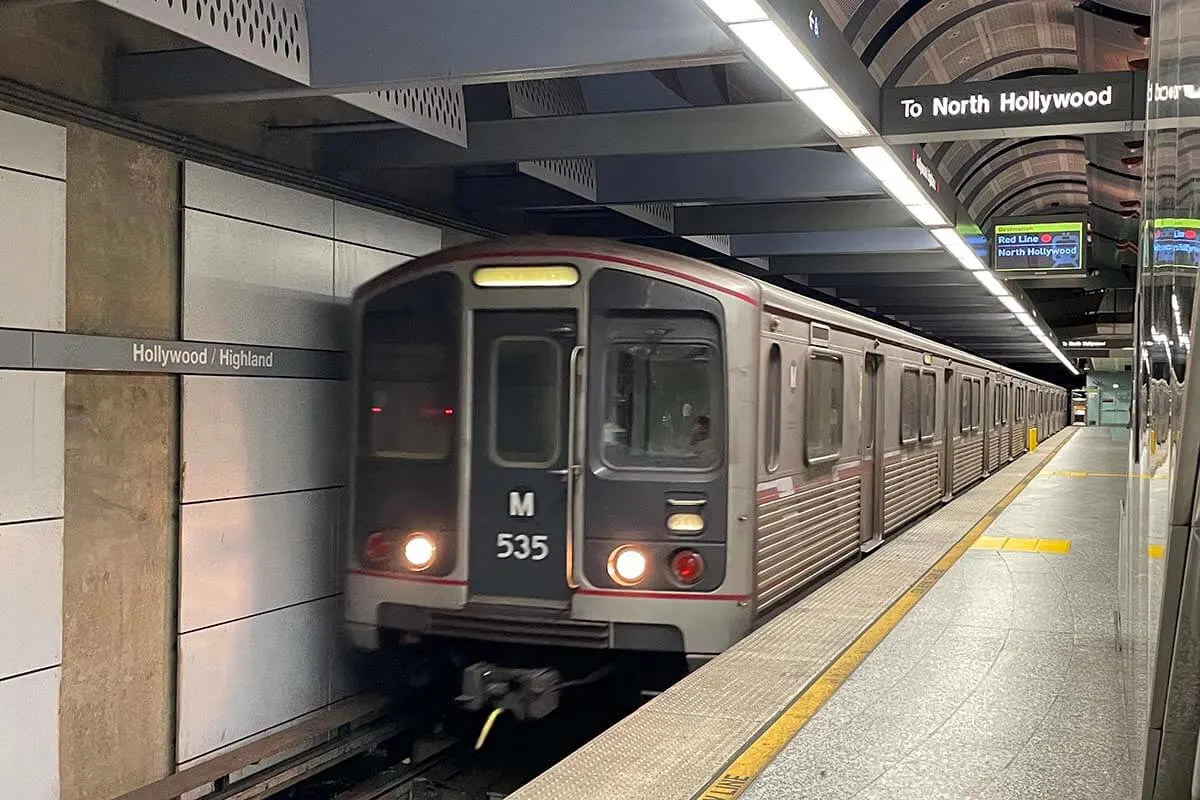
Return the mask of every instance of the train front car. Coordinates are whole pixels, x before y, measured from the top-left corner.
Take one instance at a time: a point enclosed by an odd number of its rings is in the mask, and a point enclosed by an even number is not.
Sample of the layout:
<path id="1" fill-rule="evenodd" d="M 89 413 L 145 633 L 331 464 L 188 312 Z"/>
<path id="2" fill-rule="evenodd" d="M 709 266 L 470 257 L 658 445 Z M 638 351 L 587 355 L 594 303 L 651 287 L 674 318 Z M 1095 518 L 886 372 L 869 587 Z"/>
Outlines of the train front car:
<path id="1" fill-rule="evenodd" d="M 751 280 L 660 252 L 605 243 L 537 238 L 460 247 L 411 262 L 363 286 L 355 300 L 356 435 L 346 597 L 347 626 L 356 645 L 368 649 L 400 645 L 420 662 L 462 678 L 462 698 L 472 709 L 495 704 L 524 717 L 540 717 L 554 708 L 559 687 L 631 658 L 670 669 L 719 653 L 748 630 L 752 617 L 757 290 Z"/>

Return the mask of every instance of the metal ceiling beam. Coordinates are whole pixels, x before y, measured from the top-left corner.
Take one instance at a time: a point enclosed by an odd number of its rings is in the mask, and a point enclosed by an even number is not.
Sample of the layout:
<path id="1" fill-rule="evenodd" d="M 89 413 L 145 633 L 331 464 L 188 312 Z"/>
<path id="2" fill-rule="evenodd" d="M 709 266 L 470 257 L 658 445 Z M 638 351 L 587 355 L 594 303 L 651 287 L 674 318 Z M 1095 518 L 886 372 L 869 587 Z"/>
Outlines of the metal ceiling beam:
<path id="1" fill-rule="evenodd" d="M 496 209 L 547 209 L 564 210 L 569 209 L 594 210 L 596 206 L 577 195 L 525 175 L 511 174 L 482 176 L 460 177 L 455 180 L 455 203 L 462 209 L 472 211 L 490 211 Z"/>
<path id="2" fill-rule="evenodd" d="M 793 101 L 615 113 L 539 117 L 468 123 L 466 150 L 408 129 L 343 133 L 325 138 L 321 159 L 327 168 L 340 171 L 505 163 L 551 159 L 636 155 L 711 153 L 827 146 L 833 142 L 822 126 Z"/>
<path id="3" fill-rule="evenodd" d="M 910 288 L 915 289 L 928 286 L 959 287 L 968 288 L 974 291 L 983 291 L 977 281 L 964 270 L 947 270 L 938 272 L 884 273 L 869 275 L 845 274 L 823 274 L 810 277 L 810 285 L 844 288 L 872 287 L 902 289 Z"/>
<path id="4" fill-rule="evenodd" d="M 491 83 L 725 63 L 745 60 L 742 51 L 692 0 L 607 0 L 601 3 L 576 3 L 557 0 L 524 0 L 516 6 L 484 0 L 411 0 L 399 6 L 392 0 L 306 0 L 309 84 L 293 81 L 208 48 L 122 55 L 116 59 L 117 98 L 126 103 L 238 101 L 350 93 L 419 86 Z"/>
<path id="5" fill-rule="evenodd" d="M 848 299 L 852 298 L 861 305 L 876 307 L 894 301 L 908 304 L 925 303 L 937 307 L 946 304 L 952 304 L 965 300 L 974 300 L 986 296 L 983 292 L 964 286 L 927 286 L 902 288 L 882 286 L 859 285 L 848 287 L 823 287 L 815 286 L 814 288 L 836 289 L 837 296 Z"/>
<path id="6" fill-rule="evenodd" d="M 732 238 L 731 248 L 735 256 L 773 256 L 822 254 L 834 257 L 843 254 L 874 253 L 889 254 L 900 252 L 937 252 L 938 242 L 926 229 L 918 227 L 872 228 L 853 231 L 823 231 L 737 235 Z"/>
<path id="7" fill-rule="evenodd" d="M 850 196 L 878 196 L 879 184 L 853 157 L 843 153 L 796 148 L 783 150 L 659 156 L 620 156 L 597 160 L 597 202 L 605 205 L 647 202 L 747 202 Z"/>
<path id="8" fill-rule="evenodd" d="M 771 257 L 771 272 L 781 274 L 805 274 L 809 275 L 858 273 L 867 274 L 928 271 L 935 272 L 962 268 L 951 256 L 943 251 L 931 252 L 915 252 L 891 255 L 878 253 L 822 255 L 795 255 Z M 676 214 L 686 209 L 678 208 Z"/>
<path id="9" fill-rule="evenodd" d="M 892 199 L 878 199 L 681 206 L 675 210 L 675 232 L 690 235 L 713 234 L 760 234 L 823 231 L 859 230 L 865 228 L 914 227 L 918 225 L 909 213 Z"/>

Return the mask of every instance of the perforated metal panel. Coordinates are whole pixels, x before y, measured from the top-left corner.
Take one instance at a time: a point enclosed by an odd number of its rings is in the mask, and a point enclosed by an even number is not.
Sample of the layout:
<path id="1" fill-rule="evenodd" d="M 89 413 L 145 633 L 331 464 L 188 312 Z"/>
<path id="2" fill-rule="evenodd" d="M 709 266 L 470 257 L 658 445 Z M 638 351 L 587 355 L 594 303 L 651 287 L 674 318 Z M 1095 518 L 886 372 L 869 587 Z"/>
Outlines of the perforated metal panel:
<path id="1" fill-rule="evenodd" d="M 105 4 L 286 77 L 305 83 L 309 82 L 309 42 L 304 0 L 99 0 Z"/>
<path id="2" fill-rule="evenodd" d="M 583 114 L 587 109 L 579 82 L 572 77 L 555 79 L 510 83 L 508 89 L 513 116 L 517 118 L 545 116 Z M 596 172 L 593 158 L 545 160 L 519 163 L 518 169 L 522 172 L 590 200 L 596 200 Z"/>
<path id="3" fill-rule="evenodd" d="M 397 122 L 435 137 L 465 147 L 467 143 L 465 102 L 462 88 L 458 86 L 426 86 L 406 89 L 390 89 L 364 93 L 338 95 L 338 99 L 381 117 Z"/>

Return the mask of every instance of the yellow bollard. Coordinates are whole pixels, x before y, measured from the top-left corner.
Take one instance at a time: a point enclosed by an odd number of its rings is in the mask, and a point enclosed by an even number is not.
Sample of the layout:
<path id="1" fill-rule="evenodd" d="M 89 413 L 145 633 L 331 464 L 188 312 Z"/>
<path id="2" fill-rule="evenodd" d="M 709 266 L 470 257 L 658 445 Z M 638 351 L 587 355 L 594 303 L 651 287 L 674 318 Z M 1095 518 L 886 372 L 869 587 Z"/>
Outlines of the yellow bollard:
<path id="1" fill-rule="evenodd" d="M 1032 452 L 1036 451 L 1038 442 L 1038 432 L 1036 427 L 1031 427 L 1027 429 L 1027 441 L 1028 451 Z"/>
<path id="2" fill-rule="evenodd" d="M 1155 429 L 1150 429 L 1148 432 L 1148 436 L 1149 450 L 1151 454 L 1156 454 L 1157 450 L 1157 435 Z"/>

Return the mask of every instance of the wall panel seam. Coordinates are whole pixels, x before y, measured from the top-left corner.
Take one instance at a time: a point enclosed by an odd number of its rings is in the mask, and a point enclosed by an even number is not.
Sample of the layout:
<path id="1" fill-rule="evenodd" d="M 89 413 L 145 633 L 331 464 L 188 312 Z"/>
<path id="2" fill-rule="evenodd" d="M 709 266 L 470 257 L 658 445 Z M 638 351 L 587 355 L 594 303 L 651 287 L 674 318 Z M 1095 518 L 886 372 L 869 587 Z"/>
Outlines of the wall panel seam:
<path id="1" fill-rule="evenodd" d="M 181 506 L 193 506 L 266 497 L 272 497 L 288 495 L 295 495 L 316 492 L 334 491 L 348 488 L 346 483 L 313 487 L 272 491 L 256 493 L 182 501 Z"/>
<path id="2" fill-rule="evenodd" d="M 289 610 L 313 603 L 334 599 L 342 596 L 343 592 L 339 591 L 274 607 L 209 624 L 187 629 L 180 629 L 180 637 L 196 633 L 204 632 L 232 624 L 269 615 L 277 612 Z"/>
<path id="3" fill-rule="evenodd" d="M 259 226 L 285 232 L 297 234 L 338 244 L 344 244 L 391 255 L 398 255 L 413 259 L 421 257 L 417 254 L 368 244 L 353 240 L 339 238 L 336 233 L 330 236 L 301 229 L 263 221 L 241 217 L 235 215 L 192 206 L 185 206 L 185 210 L 233 221 Z M 395 219 L 414 224 L 420 224 L 399 217 Z"/>
<path id="4" fill-rule="evenodd" d="M 60 668 L 62 664 L 61 659 L 52 664 L 13 674 L 0 677 L 0 683 L 2 683 L 27 677 L 52 670 Z"/>
<path id="5" fill-rule="evenodd" d="M 7 527 L 21 525 L 26 525 L 58 521 L 64 521 L 65 516 L 53 516 L 49 517 L 41 517 L 24 519 L 8 520 L 0 520 L 0 529 Z"/>
<path id="6" fill-rule="evenodd" d="M 0 172 L 9 172 L 26 176 L 38 178 L 64 184 L 66 183 L 65 179 L 59 177 L 8 165 L 0 165 Z"/>

